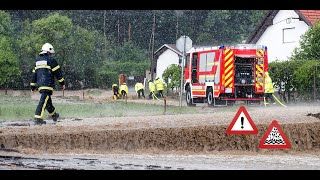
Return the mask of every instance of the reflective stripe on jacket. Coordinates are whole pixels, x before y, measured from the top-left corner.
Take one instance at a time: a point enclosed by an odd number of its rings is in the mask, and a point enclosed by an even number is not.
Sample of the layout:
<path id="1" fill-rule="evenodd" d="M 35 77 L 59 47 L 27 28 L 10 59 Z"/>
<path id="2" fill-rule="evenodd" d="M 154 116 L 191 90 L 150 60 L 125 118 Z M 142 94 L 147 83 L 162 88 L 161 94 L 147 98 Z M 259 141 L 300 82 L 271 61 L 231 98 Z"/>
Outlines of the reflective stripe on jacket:
<path id="1" fill-rule="evenodd" d="M 32 75 L 32 79 L 30 84 L 32 89 L 35 89 L 37 86 L 39 91 L 42 89 L 53 90 L 55 83 L 54 78 L 56 77 L 60 85 L 64 85 L 65 83 L 64 78 L 63 78 L 61 69 L 56 60 L 48 55 L 49 54 L 41 54 L 36 60 L 34 70 L 33 68 Z"/>

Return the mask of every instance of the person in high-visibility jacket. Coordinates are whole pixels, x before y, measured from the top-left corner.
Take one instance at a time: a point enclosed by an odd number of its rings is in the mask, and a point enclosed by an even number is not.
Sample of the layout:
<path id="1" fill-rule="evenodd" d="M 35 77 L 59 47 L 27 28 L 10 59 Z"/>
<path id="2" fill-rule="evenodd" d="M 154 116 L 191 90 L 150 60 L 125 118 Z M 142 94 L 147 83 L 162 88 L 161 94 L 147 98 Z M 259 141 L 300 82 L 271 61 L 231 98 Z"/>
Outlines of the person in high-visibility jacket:
<path id="1" fill-rule="evenodd" d="M 156 88 L 154 82 L 150 80 L 148 82 L 149 92 L 150 90 L 149 99 L 151 99 L 151 97 L 154 101 L 155 97 L 155 92 Z"/>
<path id="2" fill-rule="evenodd" d="M 137 94 L 139 99 L 141 98 L 141 94 L 145 99 L 144 90 L 144 85 L 142 83 L 138 82 L 137 82 L 135 86 L 135 90 Z"/>
<path id="3" fill-rule="evenodd" d="M 163 79 L 161 79 L 158 77 L 157 77 L 154 82 L 155 86 L 156 84 L 156 89 L 158 92 L 161 98 L 162 97 L 163 97 L 164 84 L 162 80 Z"/>
<path id="4" fill-rule="evenodd" d="M 127 87 L 126 83 L 123 83 L 120 87 L 120 92 L 123 100 L 128 94 L 128 85 Z"/>
<path id="5" fill-rule="evenodd" d="M 119 90 L 119 88 L 117 84 L 114 84 L 112 85 L 113 99 L 116 100 L 119 98 L 119 93 L 120 95 Z"/>
<path id="6" fill-rule="evenodd" d="M 272 84 L 272 79 L 270 77 L 268 72 L 266 72 L 265 75 L 265 87 L 264 92 L 265 98 L 268 103 L 269 99 L 268 101 L 269 98 L 271 102 L 273 104 L 275 104 L 275 101 L 272 95 L 273 95 L 274 91 L 273 82 Z"/>

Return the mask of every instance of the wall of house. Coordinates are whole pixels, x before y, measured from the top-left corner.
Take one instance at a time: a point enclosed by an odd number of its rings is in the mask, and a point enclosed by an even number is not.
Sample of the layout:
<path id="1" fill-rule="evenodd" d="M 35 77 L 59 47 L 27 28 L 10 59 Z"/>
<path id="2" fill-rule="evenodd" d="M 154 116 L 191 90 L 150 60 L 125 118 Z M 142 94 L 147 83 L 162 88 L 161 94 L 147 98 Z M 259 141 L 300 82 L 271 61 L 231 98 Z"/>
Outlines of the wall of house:
<path id="1" fill-rule="evenodd" d="M 257 42 L 256 44 L 266 45 L 268 49 L 268 53 L 269 61 L 270 62 L 277 60 L 288 60 L 292 53 L 295 47 L 299 47 L 299 41 L 302 35 L 308 30 L 309 26 L 303 21 L 299 21 L 299 19 L 285 20 L 291 17 L 295 18 L 299 17 L 297 13 L 293 10 L 280 10 L 273 20 L 273 25 L 269 26 L 264 33 Z"/>
<path id="2" fill-rule="evenodd" d="M 179 62 L 179 58 L 178 54 L 169 49 L 168 49 L 162 53 L 158 58 L 157 60 L 156 75 L 155 77 L 158 76 L 161 78 L 163 73 L 168 66 L 172 64 L 178 64 Z"/>

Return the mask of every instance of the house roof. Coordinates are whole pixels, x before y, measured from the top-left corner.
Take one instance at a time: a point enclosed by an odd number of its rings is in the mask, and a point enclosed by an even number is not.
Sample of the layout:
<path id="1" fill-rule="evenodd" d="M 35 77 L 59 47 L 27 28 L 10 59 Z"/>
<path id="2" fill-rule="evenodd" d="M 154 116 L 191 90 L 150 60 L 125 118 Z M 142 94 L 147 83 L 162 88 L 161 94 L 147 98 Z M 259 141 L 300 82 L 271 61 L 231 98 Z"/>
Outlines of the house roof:
<path id="1" fill-rule="evenodd" d="M 300 14 L 298 13 L 300 13 L 306 18 L 309 23 L 311 23 L 312 26 L 318 18 L 319 20 L 320 18 L 320 10 L 296 10 L 297 14 L 299 14 L 300 17 Z"/>
<path id="2" fill-rule="evenodd" d="M 273 20 L 279 11 L 280 10 L 269 10 L 266 15 L 259 24 L 254 31 L 249 37 L 246 42 L 247 43 L 256 43 L 260 38 L 267 28 L 269 26 L 273 24 Z M 320 19 L 320 10 L 295 10 L 295 11 L 298 15 L 300 20 L 304 21 L 308 26 L 312 26 L 317 19 Z"/>
<path id="3" fill-rule="evenodd" d="M 177 56 L 182 56 L 182 52 L 181 52 L 177 49 L 175 44 L 165 44 L 163 45 L 158 49 L 154 52 L 153 67 L 157 67 L 157 60 L 160 55 L 165 51 L 168 49 L 169 49 L 176 53 L 177 54 L 179 55 Z"/>
<path id="4" fill-rule="evenodd" d="M 182 52 L 181 52 L 177 49 L 175 44 L 166 44 L 162 45 L 159 49 L 155 51 L 155 56 L 158 56 L 166 50 L 169 49 L 181 56 L 182 56 Z"/>

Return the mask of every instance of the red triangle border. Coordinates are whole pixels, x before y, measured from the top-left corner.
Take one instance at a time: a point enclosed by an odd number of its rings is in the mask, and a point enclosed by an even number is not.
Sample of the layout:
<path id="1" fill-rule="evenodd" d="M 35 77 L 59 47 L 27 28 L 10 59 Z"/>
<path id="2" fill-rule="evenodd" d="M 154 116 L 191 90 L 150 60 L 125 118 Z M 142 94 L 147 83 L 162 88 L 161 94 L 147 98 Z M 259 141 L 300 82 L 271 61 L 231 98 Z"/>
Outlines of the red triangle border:
<path id="1" fill-rule="evenodd" d="M 240 107 L 237 112 L 235 116 L 229 126 L 226 131 L 227 134 L 258 134 L 258 130 L 250 116 L 248 112 L 244 106 L 240 106 Z M 235 131 L 233 130 L 232 132 L 232 129 L 237 120 L 241 113 L 242 112 L 243 112 L 250 124 L 253 129 L 254 130 L 244 130 L 238 131 L 240 130 Z"/>
<path id="2" fill-rule="evenodd" d="M 290 148 L 291 146 L 290 142 L 284 133 L 282 129 L 276 120 L 273 120 L 271 124 L 269 126 L 266 132 L 261 139 L 259 144 L 259 148 L 271 148 L 269 149 L 274 148 Z M 284 141 L 285 141 L 286 144 L 284 145 L 269 145 L 263 144 L 272 130 L 274 126 L 275 127 L 276 127 Z"/>

